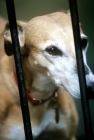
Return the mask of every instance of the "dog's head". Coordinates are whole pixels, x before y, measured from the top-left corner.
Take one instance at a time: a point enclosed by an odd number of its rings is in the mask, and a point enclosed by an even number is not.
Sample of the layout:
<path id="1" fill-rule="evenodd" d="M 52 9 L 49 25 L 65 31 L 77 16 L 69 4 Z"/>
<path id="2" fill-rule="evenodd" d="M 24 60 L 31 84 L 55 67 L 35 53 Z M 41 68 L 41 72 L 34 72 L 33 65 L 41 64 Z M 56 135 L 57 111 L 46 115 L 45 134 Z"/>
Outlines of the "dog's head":
<path id="1" fill-rule="evenodd" d="M 23 22 L 18 22 L 18 30 L 19 44 L 20 42 L 22 56 L 25 58 L 28 68 L 35 72 L 37 71 L 41 73 L 53 81 L 56 85 L 61 87 L 67 90 L 73 96 L 77 98 L 80 98 L 80 93 L 78 76 L 76 60 L 74 43 L 70 15 L 62 12 L 57 12 L 51 14 L 39 17 L 34 18 L 28 22 L 27 23 Z M 81 39 L 83 54 L 86 77 L 87 86 L 89 87 L 93 87 L 94 81 L 94 77 L 86 62 L 86 53 L 88 45 L 88 41 L 87 37 L 83 33 L 81 29 Z M 13 48 L 11 44 L 11 39 L 8 25 L 7 24 L 6 29 L 4 36 L 5 40 L 5 50 L 8 55 L 12 55 L 13 53 Z"/>

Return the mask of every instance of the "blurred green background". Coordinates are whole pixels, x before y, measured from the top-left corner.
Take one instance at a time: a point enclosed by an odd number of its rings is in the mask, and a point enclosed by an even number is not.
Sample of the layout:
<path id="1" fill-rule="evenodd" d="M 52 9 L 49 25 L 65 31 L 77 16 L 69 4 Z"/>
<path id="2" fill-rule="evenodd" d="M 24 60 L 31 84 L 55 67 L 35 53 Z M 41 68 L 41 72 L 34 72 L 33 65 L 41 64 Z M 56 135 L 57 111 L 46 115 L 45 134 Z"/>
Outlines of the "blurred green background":
<path id="1" fill-rule="evenodd" d="M 28 20 L 32 18 L 33 17 L 46 14 L 48 13 L 57 11 L 63 9 L 69 9 L 68 0 L 14 0 L 15 4 L 16 13 L 17 19 L 21 19 Z M 93 60 L 94 52 L 94 0 L 79 0 L 77 1 L 78 3 L 79 19 L 80 21 L 85 34 L 88 36 L 89 42 L 89 48 L 87 54 L 88 63 L 90 67 L 94 74 L 94 58 Z M 79 115 L 79 126 L 76 134 L 78 137 L 83 136 L 84 136 L 85 132 L 84 129 L 84 125 L 82 112 L 81 101 L 76 99 L 75 101 L 76 103 Z M 0 16 L 5 17 L 3 18 L 7 19 L 7 14 L 5 0 L 0 0 Z M 92 101 L 94 100 L 90 101 L 90 106 L 92 119 L 93 129 L 94 131 L 94 115 L 93 111 L 94 101 Z"/>

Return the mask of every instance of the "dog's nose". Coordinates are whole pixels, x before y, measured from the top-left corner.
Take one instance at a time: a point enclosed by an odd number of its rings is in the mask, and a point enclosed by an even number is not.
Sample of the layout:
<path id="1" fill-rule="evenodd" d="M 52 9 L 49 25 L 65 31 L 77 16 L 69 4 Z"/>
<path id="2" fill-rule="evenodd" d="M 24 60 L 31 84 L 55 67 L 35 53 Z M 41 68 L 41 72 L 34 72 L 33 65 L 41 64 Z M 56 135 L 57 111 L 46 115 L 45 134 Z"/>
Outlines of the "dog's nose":
<path id="1" fill-rule="evenodd" d="M 90 85 L 92 86 L 87 87 L 87 92 L 89 100 L 90 99 L 94 99 L 94 85 Z"/>

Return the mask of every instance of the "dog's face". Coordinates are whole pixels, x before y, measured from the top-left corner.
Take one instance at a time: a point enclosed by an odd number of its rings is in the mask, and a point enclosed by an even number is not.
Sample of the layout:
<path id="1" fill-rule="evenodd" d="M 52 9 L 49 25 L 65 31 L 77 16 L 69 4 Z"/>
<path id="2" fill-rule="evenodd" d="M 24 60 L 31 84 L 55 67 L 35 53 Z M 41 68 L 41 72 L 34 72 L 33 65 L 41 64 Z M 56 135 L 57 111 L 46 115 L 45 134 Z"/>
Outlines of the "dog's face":
<path id="1" fill-rule="evenodd" d="M 60 12 L 56 12 L 58 13 L 55 13 L 40 17 L 37 17 L 26 23 L 22 22 L 19 22 L 18 28 L 20 47 L 21 45 L 21 51 L 22 55 L 26 58 L 27 65 L 31 70 L 40 72 L 41 73 L 53 81 L 56 85 L 65 89 L 73 96 L 77 98 L 80 98 L 80 93 L 78 76 L 76 60 L 74 43 L 72 29 L 70 16 L 68 14 Z M 86 53 L 88 45 L 88 41 L 86 36 L 84 35 L 82 31 L 81 32 L 81 39 L 83 54 L 86 77 L 87 86 L 93 87 L 94 80 L 94 76 L 90 70 L 87 64 L 86 59 Z M 8 28 L 6 28 L 5 35 L 4 34 L 5 40 L 5 49 L 7 54 L 10 55 L 12 54 L 11 47 L 9 47 L 11 43 L 10 34 Z"/>

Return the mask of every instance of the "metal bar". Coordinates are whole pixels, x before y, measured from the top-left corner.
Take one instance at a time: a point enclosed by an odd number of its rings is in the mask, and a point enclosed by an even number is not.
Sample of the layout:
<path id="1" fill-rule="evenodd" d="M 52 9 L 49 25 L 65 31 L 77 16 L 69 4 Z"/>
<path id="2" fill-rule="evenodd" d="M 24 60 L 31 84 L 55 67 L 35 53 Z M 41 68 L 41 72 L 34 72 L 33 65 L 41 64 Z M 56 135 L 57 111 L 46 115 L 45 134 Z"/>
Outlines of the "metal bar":
<path id="1" fill-rule="evenodd" d="M 26 94 L 25 84 L 24 79 L 22 67 L 21 56 L 19 44 L 18 35 L 17 29 L 16 18 L 15 10 L 14 5 L 14 1 L 12 0 L 6 0 L 6 3 L 8 15 L 10 28 L 12 40 L 14 51 L 14 56 L 16 68 L 17 75 L 18 81 L 19 92 L 21 105 L 23 119 L 24 125 L 25 134 L 26 140 L 33 140 L 32 132 L 31 130 L 31 126 L 29 112 L 27 99 Z"/>
<path id="2" fill-rule="evenodd" d="M 75 49 L 76 53 L 77 63 L 78 70 L 79 80 L 81 95 L 82 108 L 83 110 L 84 123 L 86 135 L 86 139 L 89 140 L 93 140 L 93 133 L 91 119 L 90 113 L 89 102 L 87 94 L 87 89 L 86 84 L 85 73 L 83 59 L 82 53 L 81 42 L 80 34 L 79 23 L 78 11 L 77 6 L 77 1 L 75 0 L 69 0 L 69 3 L 71 15 L 72 24 L 74 37 Z"/>

